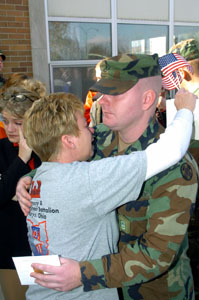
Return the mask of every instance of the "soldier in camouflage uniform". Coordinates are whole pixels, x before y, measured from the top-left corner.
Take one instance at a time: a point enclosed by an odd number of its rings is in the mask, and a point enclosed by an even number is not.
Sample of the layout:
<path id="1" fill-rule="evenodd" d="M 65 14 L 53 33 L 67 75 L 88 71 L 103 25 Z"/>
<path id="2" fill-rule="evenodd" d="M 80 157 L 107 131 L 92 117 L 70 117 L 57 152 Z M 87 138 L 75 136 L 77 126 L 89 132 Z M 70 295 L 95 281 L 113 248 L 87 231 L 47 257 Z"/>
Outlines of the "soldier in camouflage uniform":
<path id="1" fill-rule="evenodd" d="M 199 97 L 199 42 L 194 39 L 189 39 L 180 42 L 172 47 L 168 52 L 177 53 L 184 57 L 190 64 L 193 68 L 193 74 L 187 69 L 183 69 L 183 79 L 180 86 L 185 88 Z M 198 194 L 195 210 L 190 222 L 188 231 L 189 237 L 189 242 L 190 246 L 189 249 L 188 254 L 191 260 L 192 272 L 193 272 L 195 289 L 196 294 L 196 298 L 199 299 L 199 239 L 199 196 Z M 189 151 L 195 159 L 199 166 L 199 140 L 191 140 Z"/>
<path id="2" fill-rule="evenodd" d="M 55 283 L 50 282 L 52 275 L 44 282 L 37 280 L 40 285 L 64 291 L 74 288 L 82 283 L 84 287 L 85 292 L 105 288 L 122 287 L 124 299 L 144 300 L 194 299 L 194 291 L 192 274 L 188 257 L 186 253 L 188 248 L 187 228 L 194 205 L 198 186 L 198 171 L 194 160 L 189 153 L 177 164 L 146 181 L 136 202 L 131 202 L 118 208 L 118 217 L 120 233 L 119 253 L 106 255 L 96 260 L 78 262 L 66 259 L 65 270 L 57 268 L 57 277 L 52 276 Z M 150 144 L 157 141 L 164 128 L 160 125 L 155 116 L 155 110 L 161 87 L 161 77 L 157 54 L 151 55 L 138 55 L 126 54 L 108 59 L 101 64 L 102 78 L 91 89 L 104 94 L 100 102 L 103 113 L 103 124 L 98 125 L 95 132 L 96 142 L 96 153 L 94 159 L 99 159 L 144 149 Z M 36 274 L 40 278 L 47 275 Z M 46 267 L 46 272 L 52 270 Z"/>
<path id="3" fill-rule="evenodd" d="M 120 233 L 119 254 L 105 256 L 101 260 L 88 262 L 80 262 L 83 283 L 86 290 L 95 289 L 105 286 L 112 287 L 122 286 L 124 299 L 162 299 L 194 299 L 193 280 L 189 260 L 186 253 L 188 248 L 187 229 L 197 190 L 197 178 L 195 162 L 188 153 L 179 163 L 147 181 L 144 185 L 139 198 L 135 204 L 129 203 L 118 209 L 118 214 Z M 123 93 L 129 88 L 127 78 L 121 78 L 128 72 L 129 78 L 137 82 L 139 78 L 158 76 L 157 55 L 150 57 L 153 63 L 145 66 L 140 57 L 129 57 L 129 64 L 127 57 L 117 57 L 107 62 L 102 71 L 102 80 L 95 84 L 94 89 L 104 94 L 119 95 Z M 97 150 L 95 159 L 121 154 L 127 154 L 133 151 L 144 149 L 147 145 L 156 141 L 163 129 L 153 117 L 145 129 L 138 139 L 120 152 L 118 148 L 118 133 L 112 131 L 102 124 L 96 129 L 97 141 Z M 101 103 L 103 114 L 108 109 L 102 97 Z M 103 120 L 110 128 L 108 116 L 107 121 Z M 116 84 L 117 80 L 121 81 L 121 86 Z M 137 121 L 137 126 L 142 125 Z"/>

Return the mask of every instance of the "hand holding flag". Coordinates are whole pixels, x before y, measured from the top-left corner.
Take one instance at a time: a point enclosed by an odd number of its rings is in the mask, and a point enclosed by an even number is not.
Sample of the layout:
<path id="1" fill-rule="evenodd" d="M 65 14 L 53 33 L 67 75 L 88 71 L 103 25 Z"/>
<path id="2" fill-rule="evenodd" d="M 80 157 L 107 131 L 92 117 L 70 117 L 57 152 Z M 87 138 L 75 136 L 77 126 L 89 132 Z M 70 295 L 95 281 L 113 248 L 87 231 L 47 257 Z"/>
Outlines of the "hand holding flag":
<path id="1" fill-rule="evenodd" d="M 162 80 L 162 84 L 165 89 L 170 90 L 175 89 L 179 89 L 181 83 L 183 79 L 182 72 L 179 70 L 185 67 L 193 74 L 193 70 L 191 65 L 180 55 L 176 53 L 170 53 L 159 58 L 159 63 L 162 74 L 163 75 Z"/>

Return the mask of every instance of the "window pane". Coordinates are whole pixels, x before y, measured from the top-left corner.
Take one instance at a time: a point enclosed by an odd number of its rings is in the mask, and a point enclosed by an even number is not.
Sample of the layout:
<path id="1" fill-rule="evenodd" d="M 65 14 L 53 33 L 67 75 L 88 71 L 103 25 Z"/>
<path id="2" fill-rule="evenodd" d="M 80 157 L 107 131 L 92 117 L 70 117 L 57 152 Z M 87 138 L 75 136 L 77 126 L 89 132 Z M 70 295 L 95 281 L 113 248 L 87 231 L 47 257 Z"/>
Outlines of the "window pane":
<path id="1" fill-rule="evenodd" d="M 122 24 L 118 24 L 118 52 L 121 53 L 127 52 L 130 53 L 134 52 L 152 54 L 157 53 L 161 56 L 166 54 L 168 47 L 168 26 L 148 25 L 142 25 Z"/>
<path id="2" fill-rule="evenodd" d="M 104 56 L 111 56 L 111 28 L 110 24 L 96 23 L 57 22 L 49 22 L 49 33 L 50 51 L 50 55 L 51 61 L 68 60 L 77 60 L 96 59 L 100 59 Z"/>
<path id="3" fill-rule="evenodd" d="M 193 39 L 199 40 L 199 27 L 191 26 L 175 26 L 174 29 L 174 44 L 175 44 L 183 40 L 189 39 L 191 38 L 195 38 Z"/>
<path id="4" fill-rule="evenodd" d="M 94 83 L 96 81 L 95 74 L 95 64 L 94 66 L 74 67 L 57 67 L 53 67 L 53 88 L 54 92 L 67 92 L 72 93 L 79 97 L 83 102 L 85 102 L 86 96 L 89 89 Z"/>

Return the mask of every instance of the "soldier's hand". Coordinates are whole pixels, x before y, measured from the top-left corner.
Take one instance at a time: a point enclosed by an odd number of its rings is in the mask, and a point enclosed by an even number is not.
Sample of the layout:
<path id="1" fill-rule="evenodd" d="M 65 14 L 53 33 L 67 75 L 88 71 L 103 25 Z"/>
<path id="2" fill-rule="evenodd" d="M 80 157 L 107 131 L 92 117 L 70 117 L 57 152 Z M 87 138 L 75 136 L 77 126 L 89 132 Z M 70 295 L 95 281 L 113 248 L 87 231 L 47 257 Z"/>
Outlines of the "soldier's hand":
<path id="1" fill-rule="evenodd" d="M 191 93 L 183 88 L 181 88 L 176 94 L 174 104 L 175 102 L 176 109 L 179 110 L 185 108 L 191 110 L 193 112 L 195 108 L 196 102 L 197 97 L 192 93 Z"/>
<path id="2" fill-rule="evenodd" d="M 65 258 L 60 258 L 60 260 L 61 266 L 52 266 L 50 265 L 33 263 L 32 265 L 33 269 L 36 269 L 37 271 L 30 274 L 31 277 L 35 278 L 35 283 L 36 283 L 44 287 L 54 289 L 58 291 L 63 291 L 63 292 L 71 290 L 83 284 L 81 282 L 81 277 L 80 266 L 78 262 L 74 260 Z M 46 272 L 50 274 L 42 274 Z"/>
<path id="3" fill-rule="evenodd" d="M 28 192 L 29 189 L 32 181 L 32 178 L 28 176 L 21 178 L 18 182 L 16 190 L 16 193 L 17 199 L 23 212 L 25 216 L 27 216 L 30 210 L 31 205 L 31 197 L 29 193 Z"/>

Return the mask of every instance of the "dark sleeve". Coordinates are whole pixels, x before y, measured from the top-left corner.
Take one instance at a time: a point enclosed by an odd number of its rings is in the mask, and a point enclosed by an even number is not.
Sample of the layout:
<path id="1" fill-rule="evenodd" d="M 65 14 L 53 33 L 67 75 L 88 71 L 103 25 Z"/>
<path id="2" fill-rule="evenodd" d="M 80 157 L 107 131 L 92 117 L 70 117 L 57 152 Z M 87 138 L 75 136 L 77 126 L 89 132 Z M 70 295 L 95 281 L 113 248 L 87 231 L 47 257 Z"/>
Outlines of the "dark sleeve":
<path id="1" fill-rule="evenodd" d="M 29 172 L 30 172 L 30 168 L 28 164 L 25 164 L 17 155 L 14 160 L 12 162 L 8 167 L 6 171 L 2 171 L 0 166 L 0 193 L 0 206 L 4 205 L 14 197 L 18 180 L 23 176 Z M 2 161 L 2 157 L 0 157 L 0 164 L 1 162 L 5 164 L 6 163 Z"/>

